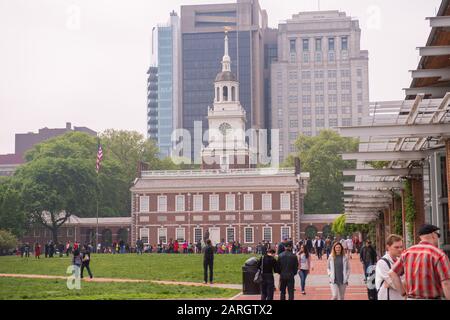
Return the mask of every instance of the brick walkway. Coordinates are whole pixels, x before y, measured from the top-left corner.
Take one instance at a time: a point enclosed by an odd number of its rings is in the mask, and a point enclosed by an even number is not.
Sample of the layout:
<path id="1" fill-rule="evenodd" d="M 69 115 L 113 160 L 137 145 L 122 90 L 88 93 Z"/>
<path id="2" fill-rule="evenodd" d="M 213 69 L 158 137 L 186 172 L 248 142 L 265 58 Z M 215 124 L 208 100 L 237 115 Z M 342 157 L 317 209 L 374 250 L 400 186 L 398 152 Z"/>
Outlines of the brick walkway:
<path id="1" fill-rule="evenodd" d="M 313 269 L 308 276 L 306 280 L 306 295 L 302 295 L 300 289 L 300 280 L 298 276 L 295 277 L 295 300 L 331 300 L 331 290 L 328 282 L 328 278 L 326 270 L 326 256 L 324 256 L 322 260 L 318 260 L 315 254 L 312 258 Z M 345 296 L 345 300 L 367 300 L 367 288 L 363 281 L 364 277 L 362 264 L 360 263 L 359 256 L 355 254 L 350 261 L 351 274 Z M 239 295 L 234 299 L 239 300 L 259 300 L 261 295 Z M 275 293 L 274 299 L 279 301 L 278 279 L 278 275 L 275 275 L 275 281 L 277 289 Z"/>

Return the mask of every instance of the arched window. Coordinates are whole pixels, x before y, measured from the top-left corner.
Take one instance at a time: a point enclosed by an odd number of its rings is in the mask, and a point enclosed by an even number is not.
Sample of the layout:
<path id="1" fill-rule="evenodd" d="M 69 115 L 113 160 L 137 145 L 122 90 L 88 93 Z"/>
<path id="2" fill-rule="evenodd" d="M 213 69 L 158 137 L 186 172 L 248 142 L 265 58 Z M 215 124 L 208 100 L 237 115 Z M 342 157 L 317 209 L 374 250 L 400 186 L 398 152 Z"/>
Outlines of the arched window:
<path id="1" fill-rule="evenodd" d="M 220 89 L 221 88 L 217 87 L 216 92 L 216 101 L 218 102 L 220 99 Z"/>
<path id="2" fill-rule="evenodd" d="M 231 89 L 231 101 L 236 101 L 236 91 L 235 86 L 232 86 Z"/>
<path id="3" fill-rule="evenodd" d="M 112 233 L 110 229 L 104 229 L 102 233 L 102 245 L 108 247 L 112 245 Z"/>
<path id="4" fill-rule="evenodd" d="M 325 225 L 322 230 L 322 234 L 324 238 L 329 237 L 327 236 L 331 236 L 333 235 L 332 233 L 331 226 L 329 225 Z"/>
<path id="5" fill-rule="evenodd" d="M 223 88 L 223 101 L 228 101 L 228 88 L 229 87 L 225 86 Z"/>
<path id="6" fill-rule="evenodd" d="M 306 238 L 307 237 L 311 239 L 315 239 L 314 238 L 317 234 L 317 228 L 315 226 L 311 225 L 309 226 L 305 229 Z"/>
<path id="7" fill-rule="evenodd" d="M 118 241 L 123 240 L 125 243 L 128 242 L 128 231 L 126 229 L 122 228 L 118 231 L 117 239 Z"/>

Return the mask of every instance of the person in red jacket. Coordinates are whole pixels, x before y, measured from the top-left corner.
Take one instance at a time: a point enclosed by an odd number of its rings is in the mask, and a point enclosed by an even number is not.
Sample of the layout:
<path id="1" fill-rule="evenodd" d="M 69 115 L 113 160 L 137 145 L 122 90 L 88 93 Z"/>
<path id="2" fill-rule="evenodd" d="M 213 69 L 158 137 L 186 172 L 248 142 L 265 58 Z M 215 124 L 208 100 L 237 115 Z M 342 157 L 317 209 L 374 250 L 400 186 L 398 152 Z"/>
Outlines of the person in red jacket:
<path id="1" fill-rule="evenodd" d="M 35 245 L 34 249 L 35 257 L 35 258 L 40 259 L 41 249 L 41 248 L 40 244 L 36 242 Z"/>
<path id="2" fill-rule="evenodd" d="M 174 243 L 174 253 L 179 253 L 179 244 L 177 240 L 175 240 Z"/>

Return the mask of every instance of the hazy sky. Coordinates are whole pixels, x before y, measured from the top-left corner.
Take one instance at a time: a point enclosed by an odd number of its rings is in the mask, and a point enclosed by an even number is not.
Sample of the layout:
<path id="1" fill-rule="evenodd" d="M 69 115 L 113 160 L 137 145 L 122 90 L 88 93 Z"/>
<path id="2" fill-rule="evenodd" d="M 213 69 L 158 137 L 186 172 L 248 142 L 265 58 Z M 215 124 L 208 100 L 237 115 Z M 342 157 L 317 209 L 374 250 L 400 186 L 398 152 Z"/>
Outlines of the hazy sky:
<path id="1" fill-rule="evenodd" d="M 100 131 L 110 128 L 135 130 L 146 134 L 146 74 L 150 59 L 150 38 L 152 26 L 167 22 L 171 9 L 179 13 L 181 4 L 197 4 L 235 2 L 227 0 L 0 0 L 0 153 L 14 153 L 14 134 L 38 130 L 43 127 L 65 127 L 66 122 Z M 437 13 L 441 0 L 320 0 L 320 10 L 340 10 L 359 20 L 362 31 L 361 46 L 369 51 L 369 81 L 371 101 L 404 99 L 402 88 L 410 86 L 411 78 L 408 70 L 415 69 L 419 60 L 416 47 L 425 45 L 430 31 L 429 22 L 424 19 Z M 261 7 L 267 10 L 271 27 L 276 27 L 279 21 L 289 19 L 294 12 L 318 10 L 318 0 L 260 0 Z"/>

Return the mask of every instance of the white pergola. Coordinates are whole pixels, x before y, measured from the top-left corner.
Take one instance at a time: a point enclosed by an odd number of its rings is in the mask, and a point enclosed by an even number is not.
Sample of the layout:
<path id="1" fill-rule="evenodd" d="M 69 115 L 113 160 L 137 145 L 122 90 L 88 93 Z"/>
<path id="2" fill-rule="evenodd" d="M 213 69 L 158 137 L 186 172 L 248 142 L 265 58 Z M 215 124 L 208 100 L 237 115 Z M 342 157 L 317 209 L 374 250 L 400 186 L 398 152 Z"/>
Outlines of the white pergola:
<path id="1" fill-rule="evenodd" d="M 411 176 L 421 174 L 420 161 L 426 159 L 433 150 L 442 147 L 444 138 L 450 137 L 450 92 L 446 92 L 443 98 L 437 99 L 424 99 L 424 95 L 420 94 L 413 100 L 378 102 L 370 104 L 369 116 L 364 119 L 361 126 L 339 127 L 340 134 L 345 137 L 354 137 L 360 139 L 359 152 L 341 154 L 344 160 L 357 160 L 356 169 L 344 170 L 344 176 L 355 176 L 354 182 L 344 182 L 344 205 L 347 222 L 358 223 L 366 223 L 377 219 L 380 213 L 392 203 L 394 194 L 402 189 L 404 179 Z M 389 164 L 381 169 L 371 167 L 371 161 L 384 161 Z M 448 70 L 440 70 L 443 77 L 449 77 Z"/>

